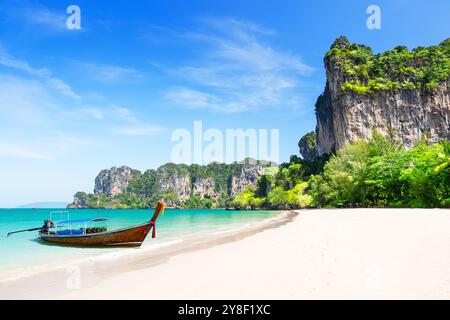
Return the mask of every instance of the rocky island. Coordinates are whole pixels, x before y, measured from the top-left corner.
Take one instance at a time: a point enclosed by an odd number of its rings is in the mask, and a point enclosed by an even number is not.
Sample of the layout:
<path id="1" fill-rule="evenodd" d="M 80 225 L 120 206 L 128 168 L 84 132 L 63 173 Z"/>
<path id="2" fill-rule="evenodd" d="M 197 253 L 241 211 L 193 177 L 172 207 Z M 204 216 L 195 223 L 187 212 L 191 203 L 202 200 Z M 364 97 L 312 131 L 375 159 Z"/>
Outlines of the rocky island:
<path id="1" fill-rule="evenodd" d="M 206 166 L 175 164 L 170 163 L 162 166 L 155 170 L 148 170 L 143 173 L 126 166 L 102 170 L 95 179 L 95 185 L 93 195 L 82 192 L 76 193 L 73 201 L 68 207 L 73 208 L 145 208 L 158 200 L 163 200 L 171 207 L 204 208 L 225 207 L 227 201 L 247 188 L 255 185 L 266 169 L 271 167 L 271 163 L 251 161 L 247 159 L 241 163 L 226 164 L 212 163 Z"/>
<path id="2" fill-rule="evenodd" d="M 414 143 L 424 137 L 431 143 L 437 143 L 445 139 L 450 139 L 450 85 L 449 74 L 450 38 L 438 45 L 427 48 L 420 47 L 410 51 L 403 45 L 377 55 L 367 46 L 350 43 L 346 37 L 340 37 L 334 43 L 324 59 L 327 81 L 324 92 L 318 99 L 316 105 L 317 128 L 316 130 L 317 140 L 312 151 L 303 143 L 300 147 L 305 158 L 310 159 L 315 153 L 319 156 L 334 153 L 346 145 L 371 136 L 374 130 L 385 136 L 391 135 L 408 147 L 412 147 Z"/>
<path id="3" fill-rule="evenodd" d="M 327 79 L 324 92 L 320 95 L 315 106 L 317 123 L 316 130 L 301 138 L 298 145 L 302 158 L 292 156 L 290 162 L 281 165 L 278 174 L 271 176 L 264 175 L 257 184 L 268 187 L 249 190 L 236 197 L 239 207 L 302 208 L 310 206 L 321 207 L 450 207 L 450 105 L 450 38 L 437 45 L 409 50 L 404 46 L 398 46 L 391 50 L 377 54 L 365 45 L 351 43 L 346 37 L 338 37 L 324 57 L 324 63 Z"/>

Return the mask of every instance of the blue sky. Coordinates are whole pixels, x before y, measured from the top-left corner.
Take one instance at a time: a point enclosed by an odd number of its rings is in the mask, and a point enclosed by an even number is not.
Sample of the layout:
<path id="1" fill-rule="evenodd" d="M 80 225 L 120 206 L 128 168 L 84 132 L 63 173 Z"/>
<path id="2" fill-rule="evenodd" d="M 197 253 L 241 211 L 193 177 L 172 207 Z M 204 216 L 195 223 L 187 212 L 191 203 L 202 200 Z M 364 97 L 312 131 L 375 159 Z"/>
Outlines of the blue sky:
<path id="1" fill-rule="evenodd" d="M 280 129 L 280 159 L 285 161 L 298 152 L 296 144 L 302 135 L 315 128 L 314 103 L 326 84 L 322 58 L 336 37 L 344 34 L 353 42 L 364 43 L 379 52 L 403 43 L 409 47 L 437 44 L 450 36 L 448 17 L 450 3 L 444 0 L 336 1 L 134 1 L 73 0 L 36 1 L 2 0 L 0 4 L 0 178 L 0 207 L 11 207 L 25 203 L 43 201 L 70 201 L 74 192 L 79 190 L 92 191 L 94 178 L 100 169 L 125 164 L 141 170 L 157 167 L 169 161 L 173 144 L 170 140 L 171 133 L 178 128 L 192 129 L 194 120 L 201 120 L 205 128 L 229 129 L 250 128 Z M 369 30 L 366 26 L 367 6 L 377 4 L 382 11 L 382 30 Z M 75 4 L 81 8 L 81 30 L 68 30 L 65 25 L 67 6 Z"/>

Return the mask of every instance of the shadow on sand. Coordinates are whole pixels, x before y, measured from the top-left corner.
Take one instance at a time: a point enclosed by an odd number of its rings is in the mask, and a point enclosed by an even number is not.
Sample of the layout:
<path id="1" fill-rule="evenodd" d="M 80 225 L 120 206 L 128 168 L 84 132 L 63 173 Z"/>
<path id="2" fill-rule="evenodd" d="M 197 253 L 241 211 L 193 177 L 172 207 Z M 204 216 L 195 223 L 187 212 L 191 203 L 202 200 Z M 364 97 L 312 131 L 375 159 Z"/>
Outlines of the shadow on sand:
<path id="1" fill-rule="evenodd" d="M 126 247 L 118 245 L 119 246 L 112 246 L 114 245 L 108 246 L 100 246 L 102 245 L 94 246 L 73 245 L 67 244 L 63 244 L 53 243 L 45 241 L 38 237 L 36 238 L 28 240 L 41 245 L 53 247 L 65 247 L 70 248 L 85 249 L 89 250 L 90 249 L 109 249 L 114 248 L 135 249 L 139 249 L 139 247 Z"/>

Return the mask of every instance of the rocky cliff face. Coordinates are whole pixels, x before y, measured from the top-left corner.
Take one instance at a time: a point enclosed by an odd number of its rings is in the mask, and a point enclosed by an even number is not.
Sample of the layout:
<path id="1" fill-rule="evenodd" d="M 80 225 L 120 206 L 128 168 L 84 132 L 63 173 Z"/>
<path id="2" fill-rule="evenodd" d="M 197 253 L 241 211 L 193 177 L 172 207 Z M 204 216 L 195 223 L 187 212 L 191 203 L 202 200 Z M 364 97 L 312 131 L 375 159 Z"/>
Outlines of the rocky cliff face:
<path id="1" fill-rule="evenodd" d="M 68 208 L 78 209 L 87 207 L 87 203 L 85 199 L 81 193 L 78 193 L 74 195 L 73 202 L 68 205 Z"/>
<path id="2" fill-rule="evenodd" d="M 195 178 L 193 182 L 192 193 L 192 195 L 198 196 L 203 199 L 211 199 L 213 202 L 218 203 L 219 197 L 219 193 L 216 189 L 214 181 L 211 177 L 206 177 L 208 178 Z"/>
<path id="3" fill-rule="evenodd" d="M 132 176 L 132 169 L 125 166 L 123 166 L 118 168 L 116 167 L 109 169 L 102 170 L 96 178 L 95 180 L 94 195 L 100 195 L 100 194 L 116 196 L 124 192 L 128 186 Z"/>
<path id="4" fill-rule="evenodd" d="M 311 132 L 302 137 L 298 144 L 300 153 L 306 161 L 313 161 L 317 158 L 318 154 L 317 147 L 317 141 L 316 132 Z"/>
<path id="5" fill-rule="evenodd" d="M 231 181 L 231 196 L 234 196 L 239 193 L 242 192 L 247 188 L 256 184 L 259 178 L 263 175 L 264 171 L 262 167 L 258 165 L 255 166 L 251 165 L 246 165 L 242 167 L 242 168 L 240 173 L 232 176 Z"/>
<path id="6" fill-rule="evenodd" d="M 79 191 L 74 197 L 74 201 L 69 206 L 73 208 L 100 207 L 129 207 L 131 202 L 140 207 L 153 204 L 158 200 L 162 200 L 172 207 L 183 207 L 193 195 L 197 197 L 192 201 L 198 203 L 199 198 L 208 202 L 217 207 L 224 206 L 229 197 L 234 195 L 257 183 L 258 179 L 264 172 L 264 168 L 270 164 L 257 165 L 240 163 L 229 164 L 213 164 L 206 166 L 188 165 L 178 165 L 169 163 L 160 167 L 156 170 L 147 170 L 144 174 L 125 166 L 119 168 L 115 167 L 101 171 L 95 180 L 94 194 L 87 194 Z"/>
<path id="7" fill-rule="evenodd" d="M 432 91 L 427 91 L 416 89 L 406 89 L 384 90 L 361 94 L 342 89 L 345 84 L 354 79 L 347 74 L 341 61 L 337 60 L 332 54 L 325 58 L 325 65 L 327 80 L 325 91 L 318 99 L 316 106 L 318 155 L 329 154 L 338 150 L 347 144 L 362 138 L 370 137 L 374 129 L 385 135 L 392 134 L 407 147 L 412 146 L 414 141 L 419 140 L 424 134 L 430 143 L 438 142 L 443 139 L 450 139 L 450 79 L 443 81 Z M 345 42 L 336 44 L 340 49 L 351 50 L 350 44 Z"/>
<path id="8" fill-rule="evenodd" d="M 163 200 L 170 206 L 176 206 L 180 203 L 184 202 L 190 197 L 191 193 L 191 178 L 188 172 L 174 168 L 171 166 L 161 166 L 156 172 L 156 193 L 162 196 Z"/>

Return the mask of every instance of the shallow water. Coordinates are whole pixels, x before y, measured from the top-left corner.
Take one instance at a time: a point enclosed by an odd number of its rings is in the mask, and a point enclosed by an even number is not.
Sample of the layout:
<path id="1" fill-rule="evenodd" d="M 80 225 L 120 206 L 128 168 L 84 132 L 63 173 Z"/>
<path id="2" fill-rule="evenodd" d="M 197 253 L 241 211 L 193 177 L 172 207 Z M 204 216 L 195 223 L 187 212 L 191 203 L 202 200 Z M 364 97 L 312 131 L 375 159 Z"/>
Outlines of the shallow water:
<path id="1" fill-rule="evenodd" d="M 37 231 L 16 234 L 6 239 L 6 232 L 30 228 L 40 227 L 45 219 L 50 218 L 50 212 L 55 211 L 50 209 L 0 209 L 0 270 L 10 270 L 15 268 L 39 265 L 54 261 L 64 260 L 70 258 L 76 258 L 123 250 L 119 248 L 79 248 L 48 245 L 37 239 Z M 166 214 L 159 217 L 157 224 L 156 239 L 152 239 L 149 234 L 142 248 L 149 249 L 156 248 L 194 236 L 210 233 L 215 233 L 244 227 L 249 225 L 276 217 L 280 212 L 268 211 L 237 211 L 215 210 L 174 210 L 166 209 Z M 78 219 L 102 217 L 109 219 L 108 228 L 113 229 L 142 223 L 149 220 L 154 210 L 67 210 L 70 219 Z M 55 222 L 68 219 L 67 214 L 53 213 L 52 218 Z"/>

